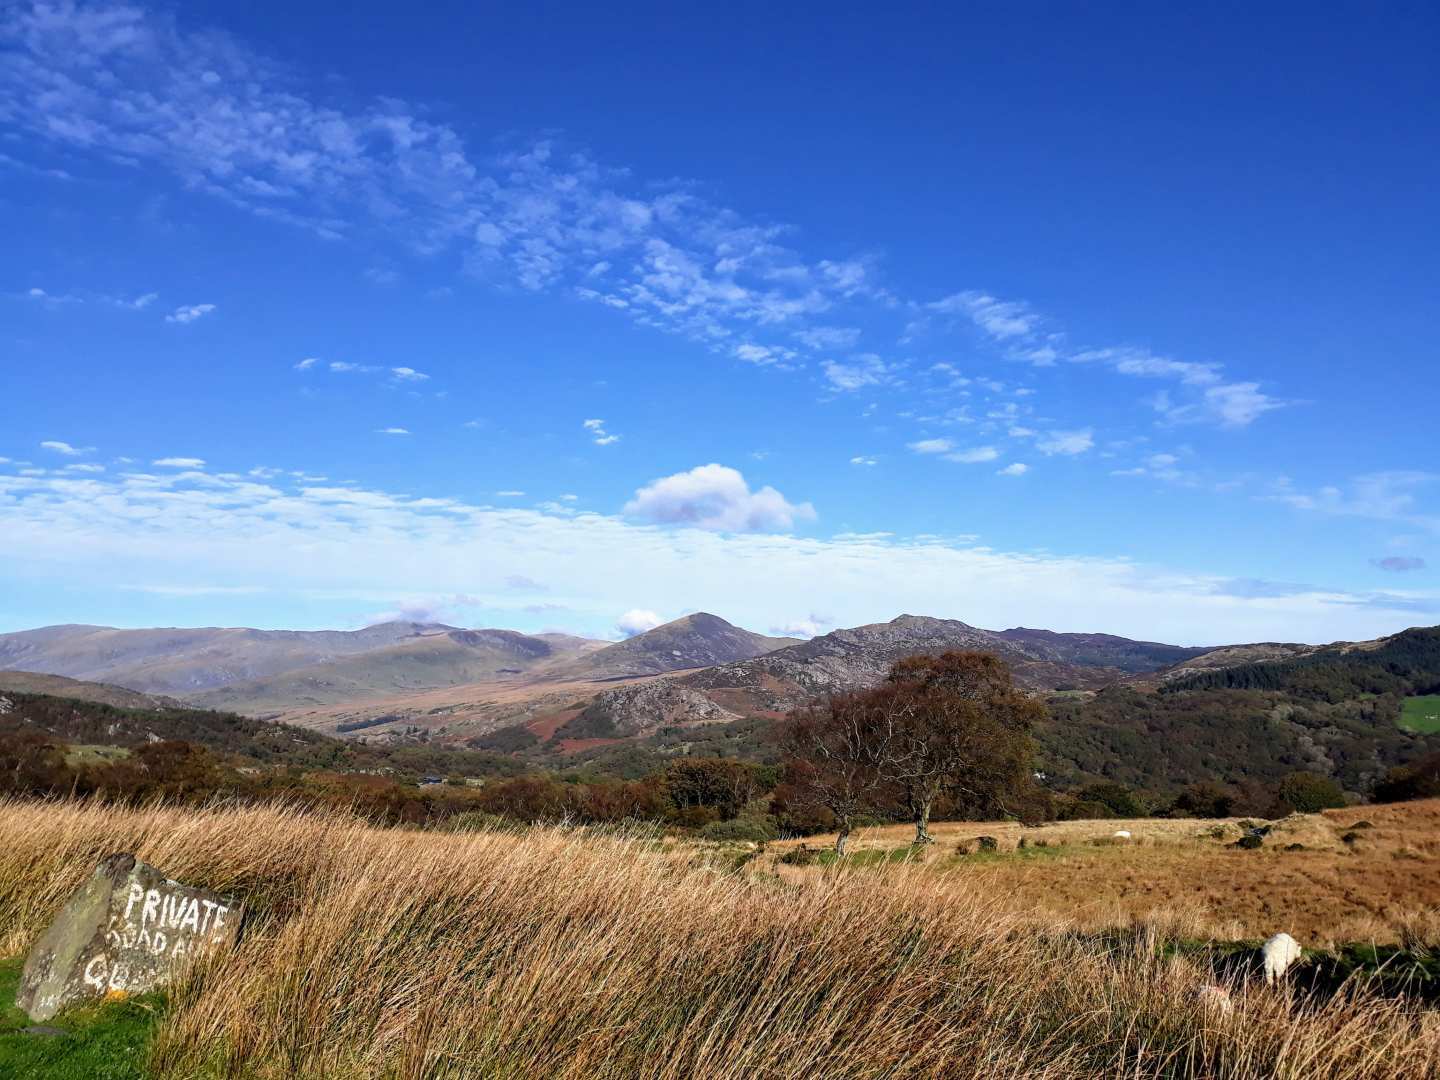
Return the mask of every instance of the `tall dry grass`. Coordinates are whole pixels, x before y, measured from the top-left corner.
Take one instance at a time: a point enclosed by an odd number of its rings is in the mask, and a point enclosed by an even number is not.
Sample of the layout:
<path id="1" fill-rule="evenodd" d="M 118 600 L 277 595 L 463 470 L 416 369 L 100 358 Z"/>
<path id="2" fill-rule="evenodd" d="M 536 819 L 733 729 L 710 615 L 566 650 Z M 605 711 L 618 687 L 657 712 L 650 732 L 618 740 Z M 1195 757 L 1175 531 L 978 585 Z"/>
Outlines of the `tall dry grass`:
<path id="1" fill-rule="evenodd" d="M 642 840 L 537 830 L 522 834 L 441 835 L 375 830 L 356 822 L 271 809 L 155 810 L 0 804 L 0 952 L 23 950 L 104 853 L 128 849 L 184 880 L 243 896 L 255 913 L 240 946 L 197 967 L 174 990 L 151 1055 L 157 1076 L 338 1077 L 974 1078 L 1265 1077 L 1409 1078 L 1440 1074 L 1440 1031 L 1416 1008 L 1354 994 L 1314 1004 L 1256 986 L 1238 992 L 1230 1014 L 1210 1009 L 1194 993 L 1204 977 L 1184 961 L 1160 958 L 1149 926 L 1110 946 L 1016 914 L 946 875 L 897 868 L 882 875 L 834 874 L 799 887 L 715 872 Z"/>

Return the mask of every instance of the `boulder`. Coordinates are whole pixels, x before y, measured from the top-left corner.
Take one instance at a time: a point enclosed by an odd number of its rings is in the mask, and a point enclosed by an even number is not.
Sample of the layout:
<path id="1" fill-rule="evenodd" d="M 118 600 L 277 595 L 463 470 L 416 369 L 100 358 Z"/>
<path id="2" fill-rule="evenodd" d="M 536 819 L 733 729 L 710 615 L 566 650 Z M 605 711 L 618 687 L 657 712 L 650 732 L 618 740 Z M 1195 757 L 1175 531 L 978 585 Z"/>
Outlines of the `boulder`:
<path id="1" fill-rule="evenodd" d="M 27 957 L 15 1003 L 35 1021 L 45 1021 L 76 1002 L 107 995 L 142 993 L 162 987 L 188 957 L 235 940 L 243 911 L 238 904 L 215 893 L 183 885 L 129 854 L 113 854 L 102 861 L 82 888 L 76 892 Z"/>

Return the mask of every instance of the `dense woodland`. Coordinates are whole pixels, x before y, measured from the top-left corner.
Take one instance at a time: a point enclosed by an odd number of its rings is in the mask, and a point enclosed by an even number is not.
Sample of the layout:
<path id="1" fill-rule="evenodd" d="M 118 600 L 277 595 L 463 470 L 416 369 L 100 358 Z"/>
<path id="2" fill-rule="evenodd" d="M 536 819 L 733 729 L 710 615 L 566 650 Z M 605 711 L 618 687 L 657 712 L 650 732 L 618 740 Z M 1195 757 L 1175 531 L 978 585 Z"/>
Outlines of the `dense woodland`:
<path id="1" fill-rule="evenodd" d="M 1282 692 L 1295 698 L 1335 703 L 1366 696 L 1382 696 L 1397 700 L 1402 697 L 1440 692 L 1440 627 L 1409 629 L 1386 639 L 1377 647 L 1330 648 L 1296 659 L 1247 664 L 1201 672 L 1165 685 L 1161 692 L 1174 694 L 1203 689 L 1238 689 Z"/>

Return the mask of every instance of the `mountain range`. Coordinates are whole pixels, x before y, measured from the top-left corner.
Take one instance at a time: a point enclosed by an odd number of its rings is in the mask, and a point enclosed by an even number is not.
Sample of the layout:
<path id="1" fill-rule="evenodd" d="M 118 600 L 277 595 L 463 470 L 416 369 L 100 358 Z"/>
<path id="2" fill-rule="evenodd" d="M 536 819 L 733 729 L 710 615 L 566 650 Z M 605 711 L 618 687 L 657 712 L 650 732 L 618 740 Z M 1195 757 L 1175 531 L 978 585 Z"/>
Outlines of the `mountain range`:
<path id="1" fill-rule="evenodd" d="M 760 635 L 702 611 L 616 643 L 552 633 L 532 635 L 501 629 L 463 629 L 437 623 L 387 622 L 354 631 L 278 631 L 241 628 L 136 629 L 67 625 L 0 635 L 0 669 L 63 677 L 179 699 L 188 705 L 274 719 L 363 738 L 427 736 L 458 742 L 517 725 L 540 738 L 572 747 L 648 734 L 668 725 L 723 722 L 744 716 L 773 716 L 824 693 L 872 685 L 901 656 L 959 648 L 992 651 L 1011 663 L 1019 683 L 1033 690 L 1094 690 L 1127 680 L 1173 677 L 1194 665 L 1237 663 L 1263 656 L 1300 656 L 1309 646 L 1182 647 L 1101 634 L 1071 634 L 1022 628 L 991 632 L 954 620 L 905 615 L 891 621 L 836 631 L 807 640 Z"/>
<path id="2" fill-rule="evenodd" d="M 1007 660 L 1021 685 L 1047 699 L 1050 717 L 1036 729 L 1040 767 L 1064 787 L 1105 779 L 1173 791 L 1199 778 L 1270 784 L 1297 768 L 1337 777 L 1352 791 L 1367 791 L 1385 769 L 1440 749 L 1440 734 L 1404 727 L 1400 710 L 1405 697 L 1440 693 L 1440 629 L 1414 629 L 1370 642 L 1328 644 L 1260 643 L 1203 648 L 1025 628 L 990 631 L 955 620 L 910 615 L 801 640 L 760 635 L 698 612 L 621 642 L 423 623 L 387 623 L 348 633 L 219 629 L 126 630 L 69 625 L 0 636 L 0 691 L 30 701 L 85 701 L 138 714 L 130 723 L 146 736 L 199 731 L 219 748 L 237 730 L 257 738 L 340 736 L 352 747 L 484 751 L 488 760 L 634 776 L 657 770 L 677 754 L 712 754 L 774 760 L 771 723 L 787 711 L 830 693 L 875 685 L 899 657 L 955 649 L 981 649 Z M 48 705 L 44 727 L 61 732 L 81 722 Z"/>

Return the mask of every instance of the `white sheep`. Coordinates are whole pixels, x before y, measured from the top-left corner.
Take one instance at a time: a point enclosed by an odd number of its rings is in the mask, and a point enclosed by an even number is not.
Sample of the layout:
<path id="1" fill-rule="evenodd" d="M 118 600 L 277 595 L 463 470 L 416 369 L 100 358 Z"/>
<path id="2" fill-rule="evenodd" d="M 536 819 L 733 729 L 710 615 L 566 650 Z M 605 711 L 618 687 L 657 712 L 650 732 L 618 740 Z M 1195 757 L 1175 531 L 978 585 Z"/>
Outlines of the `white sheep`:
<path id="1" fill-rule="evenodd" d="M 1288 968 L 1302 957 L 1302 949 L 1298 942 L 1286 932 L 1280 932 L 1268 939 L 1261 948 L 1266 983 L 1272 983 L 1284 976 Z"/>
<path id="2" fill-rule="evenodd" d="M 1132 833 L 1128 830 L 1118 830 L 1113 833 L 1113 837 L 1127 840 L 1131 839 Z"/>

